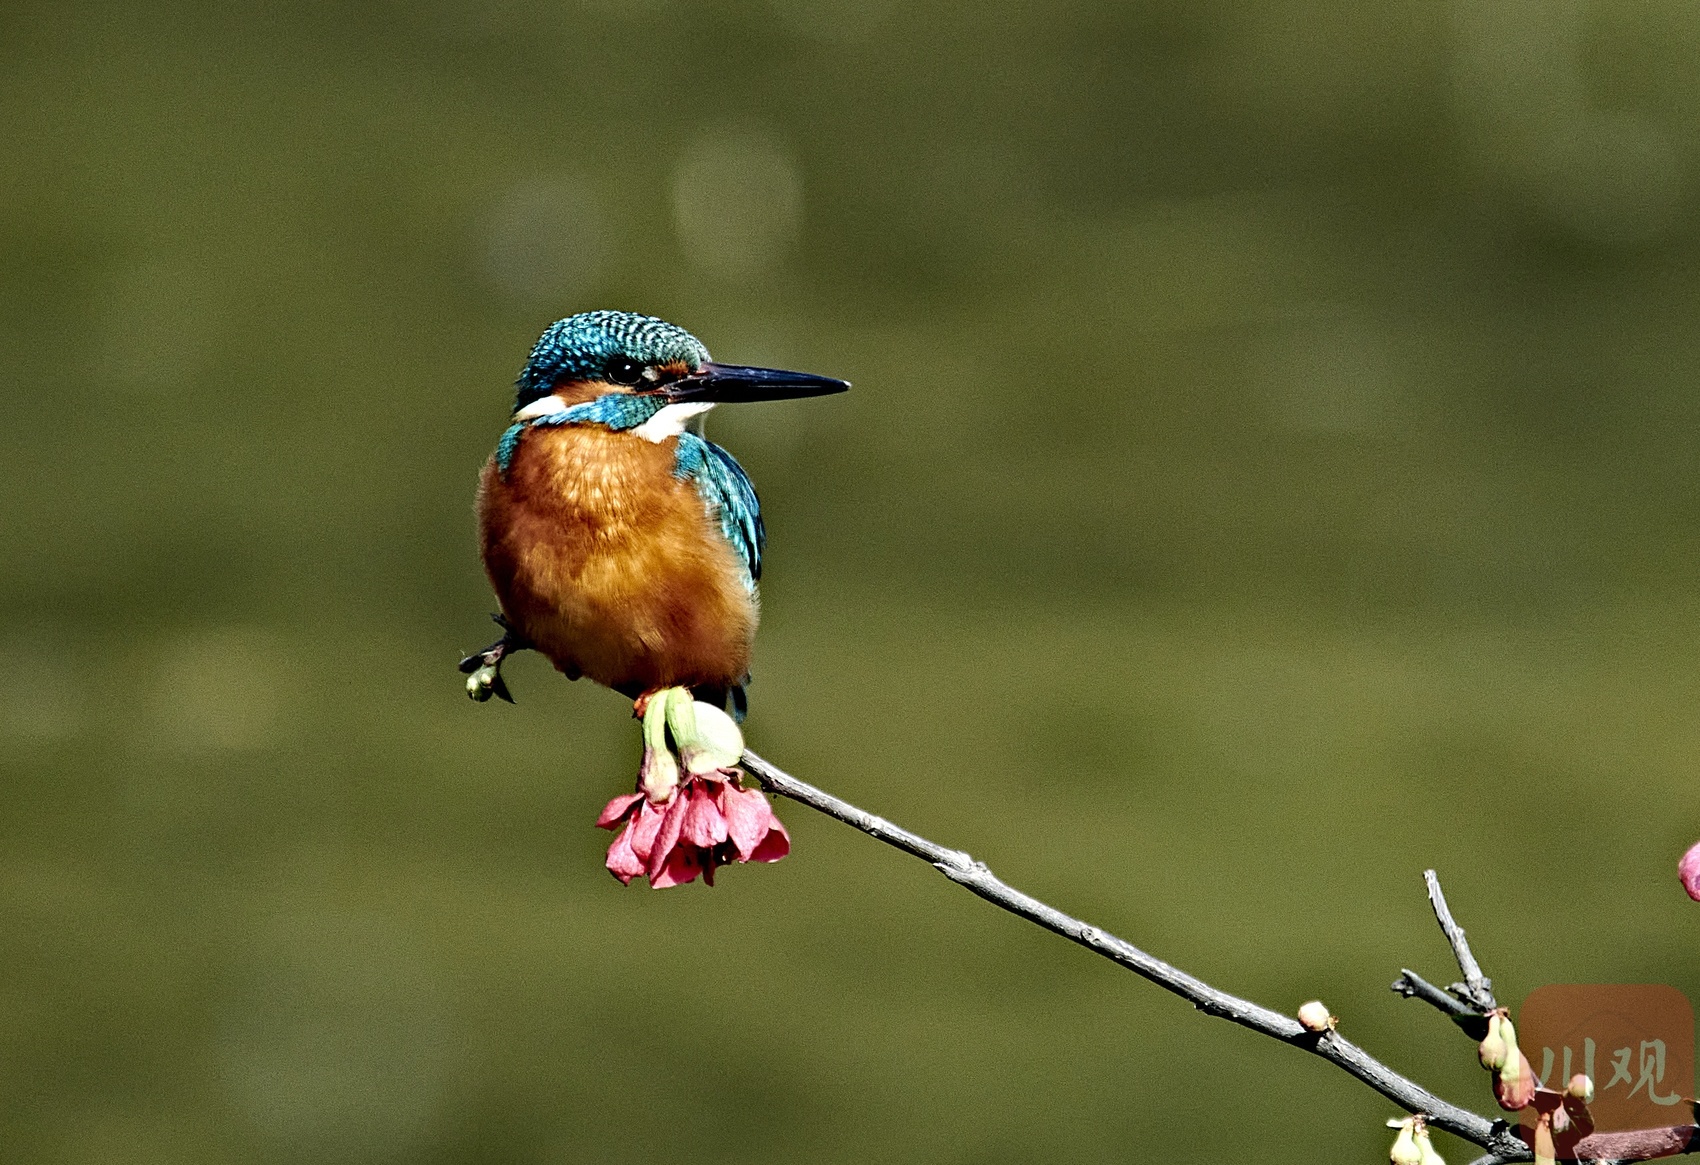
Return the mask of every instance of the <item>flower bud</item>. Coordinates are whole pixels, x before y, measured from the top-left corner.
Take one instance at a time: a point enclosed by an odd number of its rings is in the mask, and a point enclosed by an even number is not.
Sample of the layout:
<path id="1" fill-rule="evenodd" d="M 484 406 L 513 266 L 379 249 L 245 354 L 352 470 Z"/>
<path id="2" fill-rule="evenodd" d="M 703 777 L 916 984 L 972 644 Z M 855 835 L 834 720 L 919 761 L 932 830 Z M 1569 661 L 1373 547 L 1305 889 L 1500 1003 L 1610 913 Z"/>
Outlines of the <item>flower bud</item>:
<path id="1" fill-rule="evenodd" d="M 1509 1014 L 1505 1009 L 1500 1009 L 1501 1013 L 1499 1032 L 1501 1037 L 1507 1045 L 1508 1056 L 1518 1050 L 1516 1031 Z"/>
<path id="2" fill-rule="evenodd" d="M 687 772 L 696 775 L 732 768 L 741 760 L 744 744 L 742 734 L 736 723 L 721 709 L 705 702 L 693 702 L 692 719 L 695 735 L 691 740 L 681 739 L 675 729 L 675 737 L 680 747 L 680 757 Z"/>
<path id="3" fill-rule="evenodd" d="M 1685 890 L 1691 898 L 1700 901 L 1700 841 L 1690 847 L 1679 861 L 1679 876 Z"/>
<path id="4" fill-rule="evenodd" d="M 1390 1165 L 1422 1165 L 1422 1152 L 1415 1139 L 1414 1130 L 1416 1118 L 1412 1117 L 1400 1122 L 1398 1135 L 1390 1150 Z"/>
<path id="5" fill-rule="evenodd" d="M 1590 1078 L 1582 1074 L 1577 1074 L 1571 1078 L 1561 1099 L 1561 1108 L 1554 1113 L 1554 1129 L 1558 1132 L 1569 1130 L 1574 1137 L 1586 1137 L 1594 1131 L 1594 1120 L 1588 1106 L 1594 1096 L 1594 1087 Z M 1559 1122 L 1559 1117 L 1563 1117 L 1563 1126 Z"/>
<path id="6" fill-rule="evenodd" d="M 1445 1165 L 1444 1158 L 1434 1149 L 1426 1123 L 1419 1121 L 1415 1131 L 1415 1139 L 1419 1154 L 1419 1165 Z"/>
<path id="7" fill-rule="evenodd" d="M 1518 1048 L 1515 1028 L 1508 1013 L 1500 1017 L 1499 1033 L 1506 1046 L 1506 1059 L 1496 1078 L 1494 1087 L 1497 1103 L 1506 1111 L 1519 1111 L 1533 1102 L 1537 1082 L 1527 1058 Z"/>
<path id="8" fill-rule="evenodd" d="M 1297 1013 L 1298 1020 L 1308 1032 L 1321 1032 L 1335 1028 L 1338 1020 L 1321 1001 L 1310 1001 L 1301 1006 Z"/>
<path id="9" fill-rule="evenodd" d="M 667 712 L 670 701 L 670 690 L 664 689 L 647 695 L 640 700 L 644 706 L 642 717 L 642 735 L 646 755 L 651 752 L 664 752 L 668 750 L 667 733 Z"/>
<path id="10" fill-rule="evenodd" d="M 678 787 L 680 774 L 678 765 L 671 753 L 664 749 L 645 748 L 640 769 L 639 787 L 651 804 L 660 804 L 671 799 Z"/>
<path id="11" fill-rule="evenodd" d="M 676 745 L 681 747 L 696 739 L 697 733 L 695 714 L 695 703 L 687 689 L 680 687 L 673 687 L 655 697 L 664 701 L 663 715 Z"/>
<path id="12" fill-rule="evenodd" d="M 1503 1110 L 1510 1112 L 1519 1111 L 1533 1102 L 1537 1084 L 1532 1068 L 1524 1054 L 1511 1043 L 1506 1064 L 1495 1077 L 1494 1091 L 1497 1102 Z"/>
<path id="13" fill-rule="evenodd" d="M 1508 1049 L 1502 1034 L 1500 1013 L 1496 1011 L 1490 1014 L 1488 1033 L 1478 1047 L 1478 1057 L 1483 1068 L 1492 1071 L 1498 1071 L 1505 1066 L 1508 1055 Z"/>

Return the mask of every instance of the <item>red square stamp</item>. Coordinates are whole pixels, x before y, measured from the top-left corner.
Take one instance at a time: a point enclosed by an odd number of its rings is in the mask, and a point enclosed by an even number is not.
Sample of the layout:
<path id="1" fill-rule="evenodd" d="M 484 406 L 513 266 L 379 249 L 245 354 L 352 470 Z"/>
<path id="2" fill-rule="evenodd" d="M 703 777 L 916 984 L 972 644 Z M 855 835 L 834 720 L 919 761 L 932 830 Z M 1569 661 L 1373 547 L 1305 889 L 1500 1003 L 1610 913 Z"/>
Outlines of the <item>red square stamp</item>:
<path id="1" fill-rule="evenodd" d="M 1594 1083 L 1594 1098 L 1589 1107 L 1596 1129 L 1602 1132 L 1649 1128 L 1690 1123 L 1695 1080 L 1693 1010 L 1685 995 L 1668 985 L 1555 985 L 1538 988 L 1525 999 L 1517 1017 L 1518 1042 L 1542 1088 L 1562 1092 L 1573 1075 L 1584 1074 Z M 1532 1134 L 1536 1110 L 1523 1109 L 1526 1134 Z"/>

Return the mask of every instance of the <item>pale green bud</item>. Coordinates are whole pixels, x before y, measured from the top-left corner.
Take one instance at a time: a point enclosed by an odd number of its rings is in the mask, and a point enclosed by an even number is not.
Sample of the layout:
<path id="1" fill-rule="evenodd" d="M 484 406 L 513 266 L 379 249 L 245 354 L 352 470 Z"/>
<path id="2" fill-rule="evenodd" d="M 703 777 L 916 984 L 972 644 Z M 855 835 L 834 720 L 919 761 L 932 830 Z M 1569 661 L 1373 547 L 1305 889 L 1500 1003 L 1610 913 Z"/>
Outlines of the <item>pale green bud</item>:
<path id="1" fill-rule="evenodd" d="M 670 799 L 678 787 L 680 776 L 677 762 L 668 750 L 646 748 L 643 756 L 639 780 L 640 789 L 651 803 L 659 804 Z"/>
<path id="2" fill-rule="evenodd" d="M 1415 1139 L 1414 1128 L 1416 1123 L 1415 1118 L 1408 1118 L 1399 1124 L 1399 1132 L 1390 1150 L 1390 1165 L 1422 1165 L 1422 1152 Z"/>
<path id="3" fill-rule="evenodd" d="M 696 736 L 690 743 L 681 743 L 680 756 L 687 773 L 700 774 L 733 767 L 738 764 L 744 750 L 744 741 L 739 727 L 723 710 L 703 702 L 694 702 L 693 715 Z"/>
<path id="4" fill-rule="evenodd" d="M 1495 1012 L 1489 1015 L 1489 1027 L 1487 1035 L 1480 1044 L 1478 1050 L 1478 1058 L 1483 1067 L 1491 1071 L 1499 1071 L 1505 1066 L 1508 1055 L 1508 1049 L 1502 1033 L 1501 1016 Z"/>
<path id="5" fill-rule="evenodd" d="M 1425 1123 L 1418 1122 L 1415 1132 L 1415 1139 L 1419 1154 L 1419 1165 L 1445 1165 L 1444 1159 L 1440 1155 L 1433 1147 L 1428 1128 Z"/>

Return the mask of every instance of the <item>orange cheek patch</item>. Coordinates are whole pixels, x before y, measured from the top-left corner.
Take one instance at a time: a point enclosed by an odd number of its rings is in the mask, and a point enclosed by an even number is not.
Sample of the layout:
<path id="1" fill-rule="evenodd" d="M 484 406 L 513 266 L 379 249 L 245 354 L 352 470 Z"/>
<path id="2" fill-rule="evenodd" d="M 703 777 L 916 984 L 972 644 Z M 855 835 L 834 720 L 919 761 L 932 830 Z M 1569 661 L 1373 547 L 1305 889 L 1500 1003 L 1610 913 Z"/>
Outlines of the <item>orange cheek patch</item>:
<path id="1" fill-rule="evenodd" d="M 568 407 L 593 400 L 609 394 L 630 391 L 627 387 L 598 380 L 580 380 L 563 383 L 554 387 L 551 394 L 560 398 Z"/>

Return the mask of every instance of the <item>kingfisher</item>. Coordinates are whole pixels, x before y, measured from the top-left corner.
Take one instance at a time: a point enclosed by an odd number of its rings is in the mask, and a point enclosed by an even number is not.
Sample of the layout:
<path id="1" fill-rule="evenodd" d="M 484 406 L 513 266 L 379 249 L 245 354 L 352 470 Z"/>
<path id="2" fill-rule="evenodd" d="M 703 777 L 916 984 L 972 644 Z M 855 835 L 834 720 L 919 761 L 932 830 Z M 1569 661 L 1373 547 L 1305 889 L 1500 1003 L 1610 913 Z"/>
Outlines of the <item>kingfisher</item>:
<path id="1" fill-rule="evenodd" d="M 481 474 L 476 503 L 483 563 L 500 606 L 501 639 L 461 662 L 472 698 L 513 700 L 499 672 L 503 659 L 516 650 L 537 649 L 571 680 L 585 676 L 633 700 L 639 716 L 653 694 L 682 688 L 696 701 L 744 717 L 765 537 L 757 494 L 732 454 L 701 436 L 702 419 L 717 403 L 767 401 L 825 395 L 849 389 L 845 380 L 778 369 L 718 364 L 694 335 L 664 320 L 629 312 L 602 310 L 577 314 L 551 324 L 536 342 L 518 379 L 512 419 Z"/>

